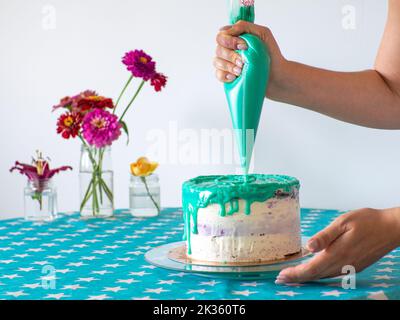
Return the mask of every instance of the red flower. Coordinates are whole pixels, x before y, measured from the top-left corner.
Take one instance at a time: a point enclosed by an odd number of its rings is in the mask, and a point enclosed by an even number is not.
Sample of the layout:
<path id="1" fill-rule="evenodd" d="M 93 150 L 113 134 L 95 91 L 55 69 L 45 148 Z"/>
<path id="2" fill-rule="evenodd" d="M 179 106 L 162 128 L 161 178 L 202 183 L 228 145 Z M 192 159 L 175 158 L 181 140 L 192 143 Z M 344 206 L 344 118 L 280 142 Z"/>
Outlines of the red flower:
<path id="1" fill-rule="evenodd" d="M 151 84 L 155 89 L 156 92 L 160 92 L 166 85 L 167 81 L 167 77 L 164 75 L 160 73 L 156 73 L 151 79 Z"/>
<path id="2" fill-rule="evenodd" d="M 93 95 L 95 96 L 91 96 L 81 99 L 77 104 L 77 111 L 78 111 L 83 114 L 96 109 L 104 109 L 108 108 L 113 110 L 114 106 L 112 99 L 103 97 L 101 96 Z"/>
<path id="3" fill-rule="evenodd" d="M 67 112 L 69 113 L 61 115 L 58 120 L 57 125 L 57 133 L 62 135 L 63 139 L 75 138 L 77 137 L 81 129 L 82 117 L 80 114 Z"/>
<path id="4" fill-rule="evenodd" d="M 69 111 L 73 111 L 75 107 L 76 108 L 79 101 L 84 98 L 97 95 L 95 91 L 90 90 L 86 90 L 86 91 L 79 93 L 79 94 L 72 97 L 68 96 L 62 99 L 61 100 L 59 104 L 53 107 L 53 111 L 54 111 L 60 108 L 65 108 L 69 110 Z"/>

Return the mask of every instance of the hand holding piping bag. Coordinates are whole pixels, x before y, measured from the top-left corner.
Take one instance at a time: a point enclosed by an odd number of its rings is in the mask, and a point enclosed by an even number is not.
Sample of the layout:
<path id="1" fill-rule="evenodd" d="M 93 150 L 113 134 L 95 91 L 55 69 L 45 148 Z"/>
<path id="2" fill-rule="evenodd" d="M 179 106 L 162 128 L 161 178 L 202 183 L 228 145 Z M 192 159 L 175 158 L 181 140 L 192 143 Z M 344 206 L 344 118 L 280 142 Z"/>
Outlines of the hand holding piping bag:
<path id="1" fill-rule="evenodd" d="M 270 68 L 271 72 L 268 86 L 265 95 L 271 99 L 315 111 L 339 120 L 362 126 L 383 129 L 400 129 L 400 58 L 400 39 L 397 35 L 400 25 L 400 1 L 389 0 L 389 13 L 386 28 L 374 67 L 369 70 L 354 72 L 338 72 L 316 68 L 285 59 L 272 33 L 268 28 L 256 25 L 248 21 L 239 21 L 231 26 L 223 27 L 217 35 L 217 48 L 214 62 L 217 78 L 225 84 L 233 83 L 242 75 L 244 63 L 242 55 L 235 50 L 246 50 L 248 44 L 239 36 L 245 33 L 252 34 L 261 39 L 268 49 L 271 60 Z M 318 254 L 311 260 L 305 264 L 282 271 L 277 280 L 277 284 L 313 281 L 323 278 L 341 275 L 343 266 L 353 265 L 358 273 L 400 245 L 400 207 L 382 210 L 368 209 L 356 210 L 341 216 L 328 227 L 313 237 L 308 244 L 309 249 Z"/>

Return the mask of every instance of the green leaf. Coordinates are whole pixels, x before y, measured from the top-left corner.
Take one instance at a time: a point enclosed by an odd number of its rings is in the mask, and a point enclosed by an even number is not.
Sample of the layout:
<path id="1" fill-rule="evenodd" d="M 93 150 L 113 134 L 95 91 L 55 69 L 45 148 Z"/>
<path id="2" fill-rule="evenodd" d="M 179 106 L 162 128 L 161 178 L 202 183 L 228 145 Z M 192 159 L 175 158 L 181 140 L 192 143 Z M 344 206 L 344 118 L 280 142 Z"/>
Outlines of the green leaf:
<path id="1" fill-rule="evenodd" d="M 127 124 L 123 121 L 120 121 L 123 130 L 127 136 L 127 145 L 128 145 L 130 140 L 129 137 L 129 132 Z"/>

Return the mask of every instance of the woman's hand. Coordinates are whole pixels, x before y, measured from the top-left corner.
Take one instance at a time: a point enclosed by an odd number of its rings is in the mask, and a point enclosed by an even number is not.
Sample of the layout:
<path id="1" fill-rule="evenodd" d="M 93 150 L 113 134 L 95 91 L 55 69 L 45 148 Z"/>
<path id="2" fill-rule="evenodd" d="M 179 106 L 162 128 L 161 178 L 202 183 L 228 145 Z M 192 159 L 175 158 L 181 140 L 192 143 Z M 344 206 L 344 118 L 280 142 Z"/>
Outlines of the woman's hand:
<path id="1" fill-rule="evenodd" d="M 347 213 L 339 217 L 328 227 L 311 238 L 308 244 L 308 249 L 313 252 L 321 252 L 311 260 L 305 264 L 283 270 L 277 278 L 276 284 L 306 282 L 325 278 L 338 276 L 342 274 L 342 268 L 347 265 L 354 266 L 357 272 L 360 272 L 400 245 L 400 208 L 384 210 L 363 209 Z"/>
<path id="2" fill-rule="evenodd" d="M 238 36 L 247 33 L 252 34 L 259 37 L 266 45 L 271 56 L 271 74 L 269 87 L 272 91 L 274 86 L 284 69 L 283 67 L 286 61 L 282 55 L 278 45 L 272 33 L 268 28 L 250 23 L 245 21 L 240 21 L 232 26 L 228 26 L 221 29 L 217 36 L 217 43 L 216 56 L 214 60 L 214 65 L 217 70 L 216 75 L 219 80 L 223 82 L 232 82 L 241 74 L 244 62 L 239 54 L 234 51 L 237 50 L 246 50 L 247 48 L 246 42 Z"/>

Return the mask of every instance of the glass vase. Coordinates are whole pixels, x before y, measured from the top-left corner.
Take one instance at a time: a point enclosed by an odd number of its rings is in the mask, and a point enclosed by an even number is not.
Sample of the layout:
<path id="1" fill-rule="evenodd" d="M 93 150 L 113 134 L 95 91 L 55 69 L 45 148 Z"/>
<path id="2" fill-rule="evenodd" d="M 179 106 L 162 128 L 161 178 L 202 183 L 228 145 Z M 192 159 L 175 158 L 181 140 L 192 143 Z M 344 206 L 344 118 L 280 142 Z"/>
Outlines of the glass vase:
<path id="1" fill-rule="evenodd" d="M 80 209 L 81 217 L 86 218 L 105 218 L 113 216 L 114 212 L 113 173 L 112 166 L 111 151 L 111 147 L 99 148 L 91 147 L 83 145 L 81 150 L 80 169 Z"/>
<path id="2" fill-rule="evenodd" d="M 154 217 L 159 215 L 160 211 L 160 187 L 159 178 L 157 174 L 153 174 L 146 177 L 138 177 L 131 174 L 130 187 L 130 197 L 129 195 L 130 203 L 130 211 L 133 217 Z"/>
<path id="3" fill-rule="evenodd" d="M 24 191 L 24 197 L 25 219 L 32 221 L 51 221 L 57 218 L 57 193 L 55 188 L 51 180 L 37 180 L 35 181 L 29 181 Z"/>

